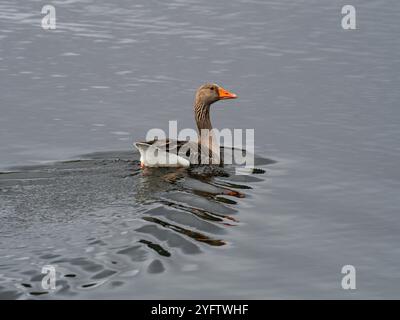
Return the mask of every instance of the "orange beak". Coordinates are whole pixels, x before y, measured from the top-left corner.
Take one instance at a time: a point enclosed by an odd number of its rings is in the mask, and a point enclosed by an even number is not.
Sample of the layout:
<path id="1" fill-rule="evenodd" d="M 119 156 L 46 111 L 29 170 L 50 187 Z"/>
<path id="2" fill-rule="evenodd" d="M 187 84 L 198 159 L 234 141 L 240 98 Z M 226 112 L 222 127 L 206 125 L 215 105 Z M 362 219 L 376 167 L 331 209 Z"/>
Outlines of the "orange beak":
<path id="1" fill-rule="evenodd" d="M 220 100 L 231 99 L 233 99 L 237 98 L 237 95 L 228 91 L 221 87 L 218 87 L 218 92 Z"/>

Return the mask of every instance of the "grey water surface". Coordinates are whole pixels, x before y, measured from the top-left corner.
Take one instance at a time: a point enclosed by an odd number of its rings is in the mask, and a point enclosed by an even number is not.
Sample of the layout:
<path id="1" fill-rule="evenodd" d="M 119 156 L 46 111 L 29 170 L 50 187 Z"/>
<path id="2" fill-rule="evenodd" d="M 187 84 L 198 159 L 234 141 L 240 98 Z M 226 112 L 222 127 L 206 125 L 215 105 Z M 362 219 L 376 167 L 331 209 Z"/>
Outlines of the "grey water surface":
<path id="1" fill-rule="evenodd" d="M 57 30 L 43 30 L 41 25 L 43 1 L 2 0 L 0 8 L 0 299 L 121 298 L 125 299 L 218 298 L 344 298 L 400 298 L 400 284 L 400 160 L 400 108 L 399 104 L 400 60 L 400 4 L 397 0 L 341 1 L 301 0 L 182 1 L 83 0 L 51 1 L 56 8 Z M 179 129 L 194 127 L 192 105 L 195 88 L 210 80 L 238 94 L 238 100 L 219 102 L 212 106 L 213 125 L 217 128 L 255 128 L 256 169 L 252 175 L 235 175 L 232 167 L 226 167 L 226 175 L 208 176 L 185 170 L 142 170 L 131 142 L 143 139 L 150 128 L 168 129 L 168 121 L 177 120 Z M 357 30 L 343 30 L 341 26 L 341 7 L 346 4 L 354 4 L 357 14 Z M 353 265 L 356 269 L 356 290 L 342 290 L 343 265 Z M 45 290 L 41 284 L 44 265 L 56 266 L 56 290 Z"/>

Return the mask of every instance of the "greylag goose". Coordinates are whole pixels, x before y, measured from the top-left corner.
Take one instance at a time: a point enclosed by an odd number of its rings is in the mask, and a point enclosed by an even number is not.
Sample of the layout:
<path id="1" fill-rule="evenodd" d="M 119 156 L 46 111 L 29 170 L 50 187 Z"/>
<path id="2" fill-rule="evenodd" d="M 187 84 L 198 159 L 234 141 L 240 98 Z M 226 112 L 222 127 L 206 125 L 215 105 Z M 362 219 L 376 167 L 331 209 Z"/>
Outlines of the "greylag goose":
<path id="1" fill-rule="evenodd" d="M 151 141 L 139 142 L 134 143 L 135 147 L 140 151 L 140 157 L 141 167 L 189 167 L 195 164 L 220 164 L 220 148 L 216 137 L 214 134 L 210 118 L 210 105 L 220 100 L 233 99 L 237 98 L 237 95 L 226 90 L 218 85 L 208 83 L 199 87 L 195 95 L 194 106 L 194 115 L 197 127 L 198 137 L 198 141 L 184 141 L 168 139 L 160 140 L 156 139 Z"/>

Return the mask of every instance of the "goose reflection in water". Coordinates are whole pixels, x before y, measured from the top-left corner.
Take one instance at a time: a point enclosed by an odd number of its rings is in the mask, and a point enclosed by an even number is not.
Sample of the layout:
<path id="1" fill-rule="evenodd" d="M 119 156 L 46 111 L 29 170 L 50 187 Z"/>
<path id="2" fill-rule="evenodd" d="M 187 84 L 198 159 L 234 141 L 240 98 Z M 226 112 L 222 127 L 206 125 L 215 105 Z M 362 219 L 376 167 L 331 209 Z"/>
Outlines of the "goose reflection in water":
<path id="1" fill-rule="evenodd" d="M 236 180 L 242 180 L 246 183 L 260 180 L 253 175 L 266 173 L 261 169 L 255 169 L 252 176 L 235 176 L 235 167 L 226 165 L 222 168 L 205 166 L 192 168 L 158 168 L 144 167 L 138 185 L 140 187 L 135 194 L 137 202 L 149 205 L 156 203 L 160 205 L 156 208 L 145 212 L 143 219 L 179 233 L 198 241 L 213 246 L 221 246 L 227 244 L 224 240 L 217 237 L 216 230 L 220 231 L 220 226 L 234 226 L 238 225 L 237 211 L 234 207 L 237 203 L 236 199 L 245 197 L 245 190 L 251 189 L 251 186 L 237 182 Z M 269 164 L 273 162 L 267 159 L 257 158 L 257 164 Z M 183 212 L 185 216 L 184 223 L 173 223 Z M 198 220 L 202 222 L 200 228 Z"/>

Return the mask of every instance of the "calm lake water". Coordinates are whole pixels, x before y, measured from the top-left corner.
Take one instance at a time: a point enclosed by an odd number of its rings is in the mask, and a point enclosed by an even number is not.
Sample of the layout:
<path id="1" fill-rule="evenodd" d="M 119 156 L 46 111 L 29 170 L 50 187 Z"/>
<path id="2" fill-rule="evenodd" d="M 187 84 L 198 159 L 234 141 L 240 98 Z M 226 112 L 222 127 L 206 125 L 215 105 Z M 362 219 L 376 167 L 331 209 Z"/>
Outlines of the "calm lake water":
<path id="1" fill-rule="evenodd" d="M 400 195 L 400 108 L 399 104 L 400 60 L 400 4 L 397 0 L 377 1 L 351 1 L 357 11 L 357 30 L 342 30 L 340 9 L 348 2 L 307 0 L 299 1 L 209 1 L 189 0 L 133 2 L 129 0 L 107 1 L 82 0 L 52 1 L 57 11 L 57 30 L 42 30 L 41 25 L 43 1 L 3 0 L 0 6 L 0 298 L 16 299 L 121 298 L 127 299 L 206 298 L 400 298 Z M 215 82 L 238 94 L 239 99 L 217 103 L 212 108 L 213 125 L 218 128 L 254 128 L 258 171 L 248 176 L 236 176 L 229 167 L 225 176 L 205 178 L 193 172 L 180 172 L 178 179 L 170 179 L 171 170 L 141 171 L 131 142 L 143 139 L 150 128 L 168 129 L 168 120 L 177 120 L 180 129 L 194 127 L 192 105 L 195 88 L 207 81 Z M 43 265 L 54 265 L 57 271 L 57 289 L 51 292 L 41 287 Z M 342 290 L 343 265 L 352 265 L 356 268 L 357 290 Z"/>

